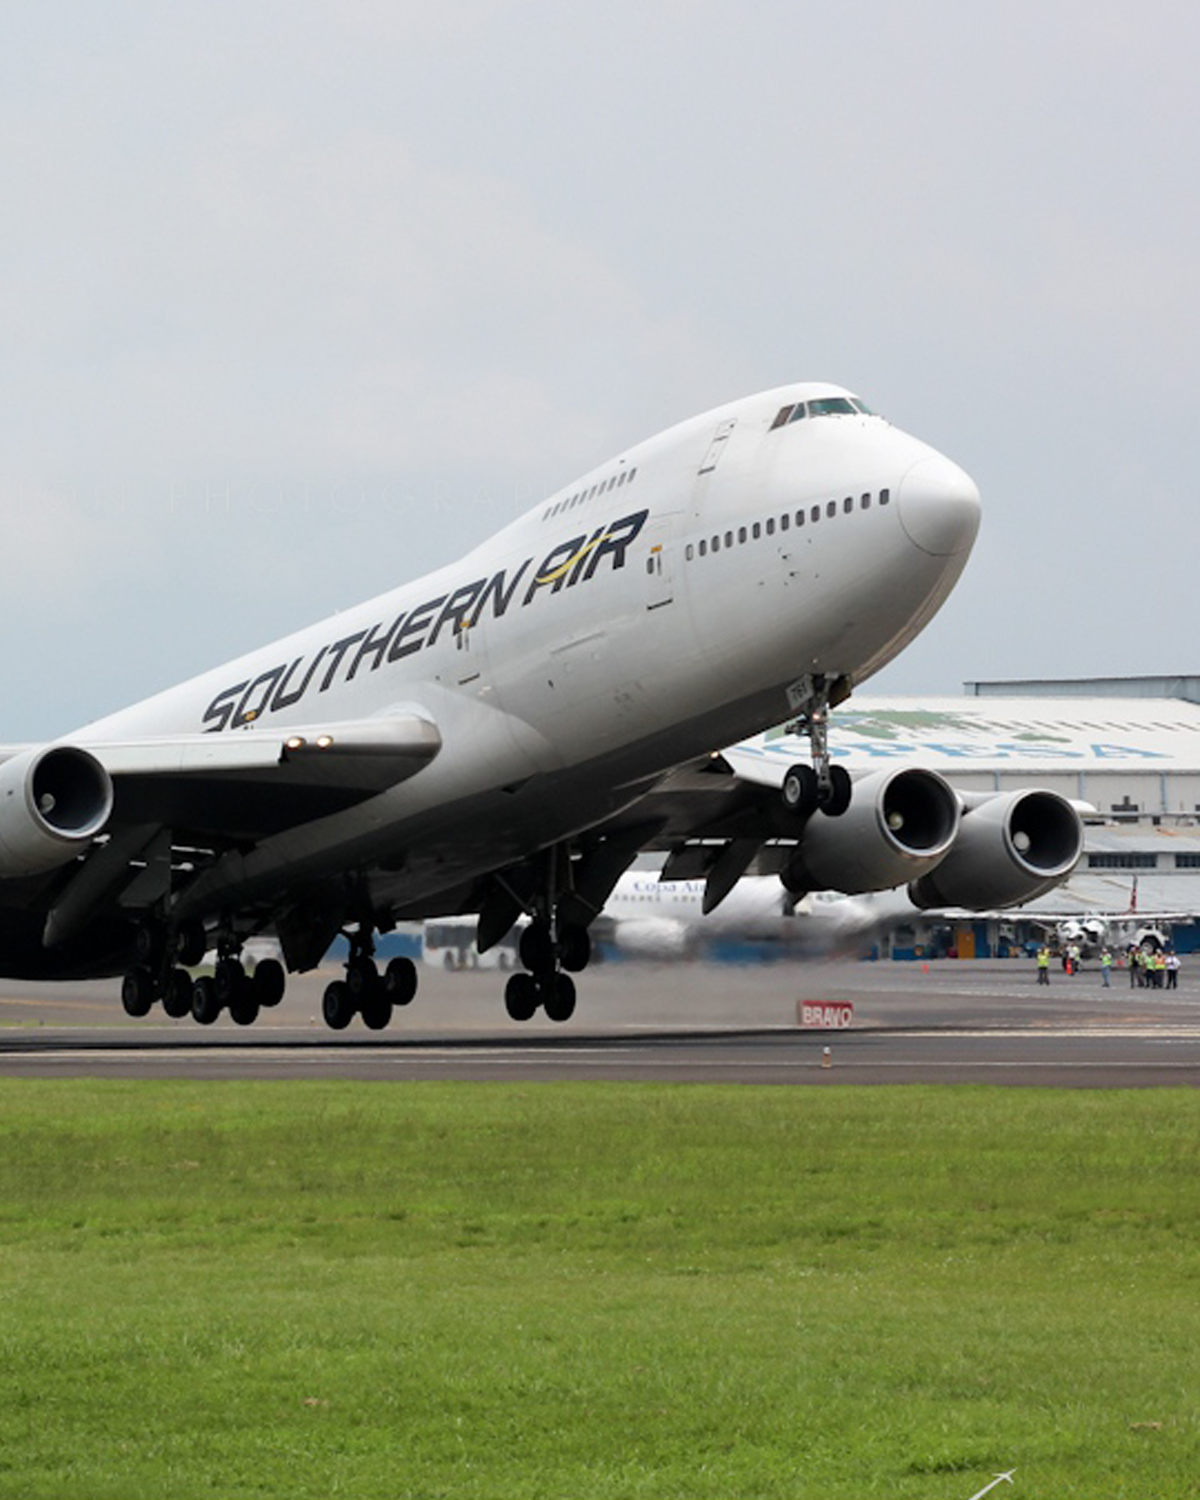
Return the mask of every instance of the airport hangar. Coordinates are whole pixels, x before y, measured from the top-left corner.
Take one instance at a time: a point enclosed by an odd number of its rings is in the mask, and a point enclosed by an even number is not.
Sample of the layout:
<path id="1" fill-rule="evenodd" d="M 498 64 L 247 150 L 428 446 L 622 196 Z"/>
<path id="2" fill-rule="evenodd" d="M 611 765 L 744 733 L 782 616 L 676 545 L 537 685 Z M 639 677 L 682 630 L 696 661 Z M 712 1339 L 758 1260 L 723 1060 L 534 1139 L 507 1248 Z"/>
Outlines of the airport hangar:
<path id="1" fill-rule="evenodd" d="M 934 768 L 964 792 L 1003 791 L 1032 784 L 1052 789 L 1085 806 L 1085 851 L 1071 879 L 1050 894 L 1000 917 L 916 920 L 893 930 L 886 948 L 899 957 L 954 950 L 960 957 L 1004 955 L 1043 938 L 1040 916 L 1126 915 L 1144 922 L 1154 913 L 1200 915 L 1200 676 L 968 683 L 962 697 L 921 698 L 856 695 L 831 714 L 830 742 L 833 755 L 857 775 L 897 762 Z M 1200 952 L 1200 921 L 1168 923 L 1178 952 Z M 764 739 L 774 753 L 788 753 L 778 731 Z"/>

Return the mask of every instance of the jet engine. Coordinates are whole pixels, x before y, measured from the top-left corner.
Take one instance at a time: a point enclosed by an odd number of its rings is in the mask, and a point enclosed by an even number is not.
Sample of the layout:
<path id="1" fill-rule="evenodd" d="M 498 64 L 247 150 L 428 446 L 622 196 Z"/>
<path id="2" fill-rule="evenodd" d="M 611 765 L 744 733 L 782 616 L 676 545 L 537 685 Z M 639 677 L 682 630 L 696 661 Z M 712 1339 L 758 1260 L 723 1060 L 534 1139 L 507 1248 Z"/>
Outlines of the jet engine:
<path id="1" fill-rule="evenodd" d="M 1080 817 L 1070 802 L 1055 792 L 1034 789 L 994 795 L 964 811 L 959 834 L 946 858 L 932 871 L 909 884 L 909 896 L 918 907 L 960 907 L 983 909 L 1023 903 L 1045 893 L 1064 880 L 1079 859 L 1083 846 L 1083 829 Z"/>
<path id="2" fill-rule="evenodd" d="M 935 772 L 917 768 L 882 770 L 855 782 L 848 810 L 836 818 L 817 813 L 810 819 L 781 877 L 787 889 L 796 894 L 819 890 L 835 890 L 850 894 L 884 890 L 917 878 L 937 865 L 952 847 L 959 829 L 961 813 L 957 796 L 948 783 Z"/>
<path id="3" fill-rule="evenodd" d="M 104 766 L 89 752 L 69 746 L 51 746 L 24 751 L 0 765 L 0 878 L 29 876 L 55 869 L 75 857 L 105 826 L 113 806 L 112 782 Z"/>

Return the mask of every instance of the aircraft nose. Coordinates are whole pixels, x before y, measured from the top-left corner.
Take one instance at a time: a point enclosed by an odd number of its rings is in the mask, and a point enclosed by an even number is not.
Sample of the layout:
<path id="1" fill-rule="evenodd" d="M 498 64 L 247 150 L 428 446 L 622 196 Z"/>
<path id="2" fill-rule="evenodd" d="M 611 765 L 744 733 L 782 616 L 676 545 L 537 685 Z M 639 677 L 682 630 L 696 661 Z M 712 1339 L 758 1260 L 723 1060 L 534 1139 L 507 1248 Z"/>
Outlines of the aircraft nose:
<path id="1" fill-rule="evenodd" d="M 919 459 L 904 475 L 898 490 L 898 511 L 903 529 L 916 546 L 932 556 L 953 556 L 970 549 L 978 530 L 981 510 L 978 488 L 966 473 L 949 460 L 939 455 Z"/>

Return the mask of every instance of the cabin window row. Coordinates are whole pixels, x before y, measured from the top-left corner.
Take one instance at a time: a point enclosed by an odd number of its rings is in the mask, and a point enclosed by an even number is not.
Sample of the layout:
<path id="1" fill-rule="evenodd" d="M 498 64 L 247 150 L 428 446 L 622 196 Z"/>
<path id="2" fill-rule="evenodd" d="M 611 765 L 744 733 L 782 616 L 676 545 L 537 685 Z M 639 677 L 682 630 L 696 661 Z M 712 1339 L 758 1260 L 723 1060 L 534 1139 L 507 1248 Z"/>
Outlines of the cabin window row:
<path id="1" fill-rule="evenodd" d="M 885 488 L 875 497 L 866 492 L 857 498 L 849 496 L 840 501 L 833 500 L 787 512 L 716 534 L 709 538 L 702 538 L 695 544 L 689 543 L 685 550 L 686 559 L 690 562 L 697 553 L 700 557 L 749 542 L 817 524 L 824 518 L 833 519 L 840 513 L 849 515 L 856 510 L 867 511 L 875 504 L 886 507 L 890 502 L 890 490 Z"/>
<path id="2" fill-rule="evenodd" d="M 632 482 L 637 472 L 636 466 L 628 469 L 623 469 L 618 473 L 587 488 L 581 490 L 549 506 L 543 513 L 543 520 L 547 520 L 558 514 Z"/>

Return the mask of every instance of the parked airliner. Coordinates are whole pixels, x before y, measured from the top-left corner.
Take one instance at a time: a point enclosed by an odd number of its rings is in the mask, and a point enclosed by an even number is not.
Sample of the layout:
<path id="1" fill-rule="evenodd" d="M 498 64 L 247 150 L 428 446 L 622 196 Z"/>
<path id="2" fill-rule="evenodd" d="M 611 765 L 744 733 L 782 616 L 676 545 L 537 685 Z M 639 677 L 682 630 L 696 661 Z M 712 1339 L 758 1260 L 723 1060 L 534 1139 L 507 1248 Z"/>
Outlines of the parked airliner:
<path id="1" fill-rule="evenodd" d="M 505 1002 L 512 1018 L 569 1018 L 589 951 L 588 925 L 639 850 L 656 847 L 702 875 L 715 906 L 753 858 L 771 850 L 791 889 L 870 890 L 945 868 L 1019 863 L 1029 884 L 1062 877 L 1072 831 L 1056 803 L 1039 808 L 1050 833 L 998 823 L 991 841 L 968 838 L 973 822 L 934 772 L 892 770 L 855 785 L 828 759 L 826 711 L 903 650 L 944 602 L 965 564 L 980 522 L 979 493 L 963 470 L 835 385 L 806 383 L 752 396 L 687 421 L 626 451 L 558 491 L 455 563 L 51 742 L 6 749 L 0 769 L 0 973 L 34 979 L 121 974 L 125 1011 L 250 1022 L 282 997 L 287 971 L 316 967 L 339 932 L 351 939 L 345 979 L 329 984 L 322 1009 L 329 1026 L 383 1027 L 416 990 L 415 966 L 396 959 L 380 974 L 373 939 L 401 919 L 474 912 L 484 950 L 526 916 L 521 971 L 509 976 Z M 797 761 L 778 787 L 713 753 L 790 715 L 797 726 Z M 255 935 L 276 936 L 284 958 L 245 969 L 242 948 Z M 209 947 L 219 955 L 213 975 L 188 974 Z"/>
<path id="2" fill-rule="evenodd" d="M 663 882 L 656 871 L 628 871 L 617 882 L 596 925 L 596 936 L 608 938 L 623 954 L 650 959 L 689 957 L 702 953 L 715 941 L 777 945 L 780 952 L 796 958 L 865 951 L 874 937 L 896 921 L 913 913 L 913 905 L 901 891 L 847 896 L 831 892 L 811 892 L 797 898 L 784 887 L 777 876 L 744 875 L 715 910 L 703 911 L 708 882 L 698 879 Z"/>

